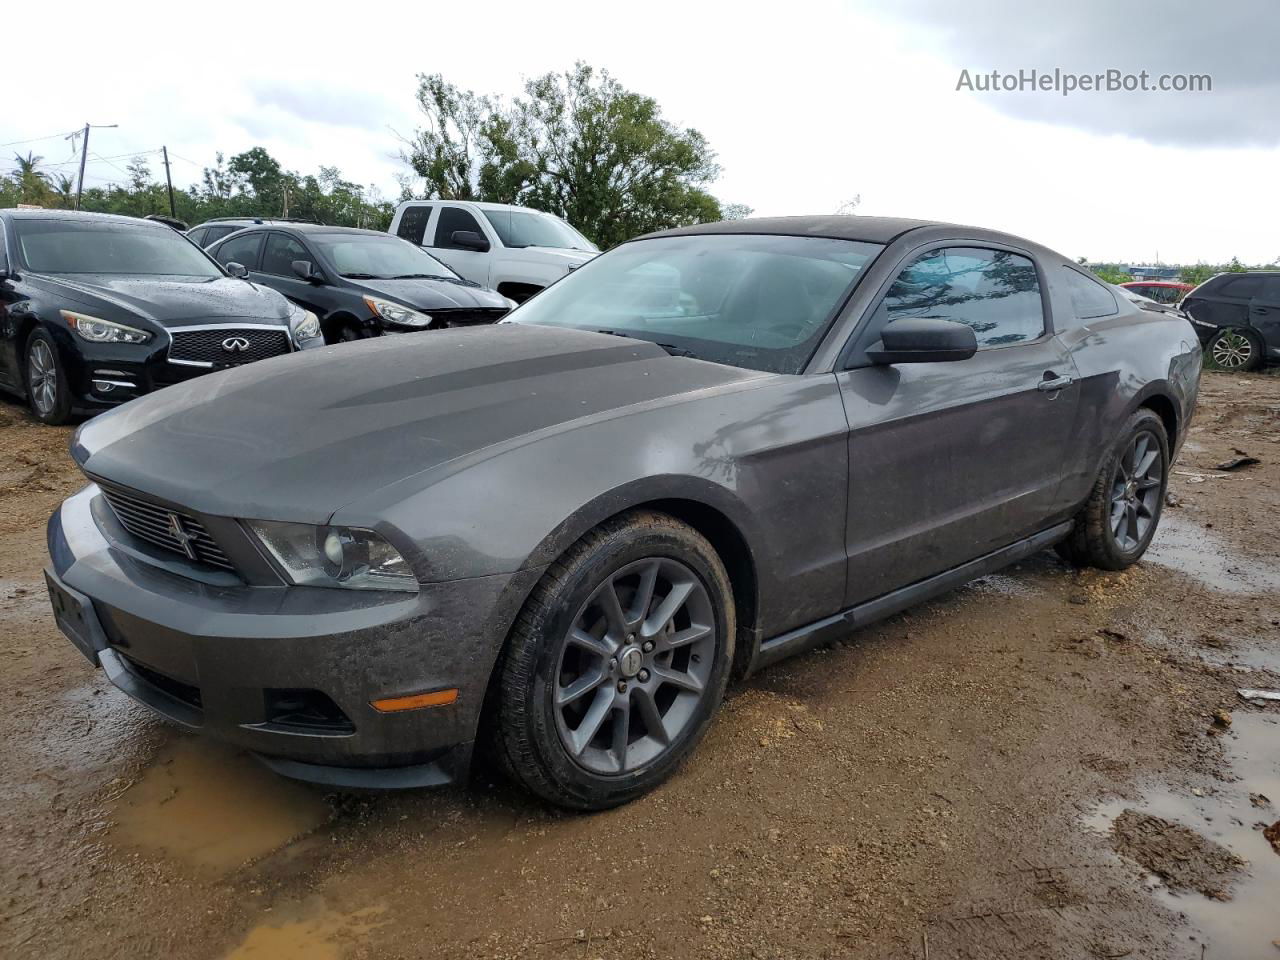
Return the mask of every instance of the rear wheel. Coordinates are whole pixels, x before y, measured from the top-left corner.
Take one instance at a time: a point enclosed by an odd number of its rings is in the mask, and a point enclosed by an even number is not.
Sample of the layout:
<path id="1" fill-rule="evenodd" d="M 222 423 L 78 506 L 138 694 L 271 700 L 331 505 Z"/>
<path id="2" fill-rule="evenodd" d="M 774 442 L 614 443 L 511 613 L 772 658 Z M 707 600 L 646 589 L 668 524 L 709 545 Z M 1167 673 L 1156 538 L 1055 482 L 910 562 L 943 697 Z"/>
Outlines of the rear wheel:
<path id="1" fill-rule="evenodd" d="M 510 772 L 530 790 L 559 805 L 577 809 L 602 809 L 625 803 L 662 783 L 700 740 L 722 698 L 732 657 L 735 625 L 729 581 L 721 561 L 707 541 L 690 528 L 663 514 L 641 513 L 614 520 L 589 534 L 548 570 L 518 619 L 501 671 L 495 744 Z"/>
<path id="2" fill-rule="evenodd" d="M 1251 331 L 1240 328 L 1225 328 L 1215 333 L 1208 346 L 1209 356 L 1215 365 L 1223 369 L 1233 371 L 1252 371 L 1261 366 L 1263 361 L 1263 345 L 1260 337 Z"/>
<path id="3" fill-rule="evenodd" d="M 70 418 L 72 402 L 66 375 L 55 344 L 49 334 L 37 328 L 31 335 L 27 342 L 25 354 L 25 369 L 28 398 L 33 414 L 42 422 L 53 425 L 66 424 Z"/>
<path id="4" fill-rule="evenodd" d="M 1132 415 L 1116 447 L 1104 463 L 1088 500 L 1076 519 L 1072 534 L 1056 548 L 1061 556 L 1078 565 L 1119 571 L 1136 562 L 1145 552 L 1155 532 L 1162 512 L 1168 476 L 1169 454 L 1167 435 L 1162 420 L 1152 410 L 1140 409 Z"/>

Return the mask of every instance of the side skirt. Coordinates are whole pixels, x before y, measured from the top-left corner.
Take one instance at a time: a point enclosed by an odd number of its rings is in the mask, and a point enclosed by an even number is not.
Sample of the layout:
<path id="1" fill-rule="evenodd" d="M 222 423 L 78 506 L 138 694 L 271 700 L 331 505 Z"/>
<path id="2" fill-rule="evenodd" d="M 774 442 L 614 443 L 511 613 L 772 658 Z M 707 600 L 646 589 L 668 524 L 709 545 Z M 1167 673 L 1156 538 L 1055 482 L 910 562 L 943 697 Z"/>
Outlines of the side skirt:
<path id="1" fill-rule="evenodd" d="M 819 647 L 877 621 L 1039 552 L 1064 539 L 1071 531 L 1073 522 L 1067 521 L 993 552 L 929 578 L 899 589 L 834 615 L 761 642 L 747 671 L 748 675 L 788 657 Z"/>

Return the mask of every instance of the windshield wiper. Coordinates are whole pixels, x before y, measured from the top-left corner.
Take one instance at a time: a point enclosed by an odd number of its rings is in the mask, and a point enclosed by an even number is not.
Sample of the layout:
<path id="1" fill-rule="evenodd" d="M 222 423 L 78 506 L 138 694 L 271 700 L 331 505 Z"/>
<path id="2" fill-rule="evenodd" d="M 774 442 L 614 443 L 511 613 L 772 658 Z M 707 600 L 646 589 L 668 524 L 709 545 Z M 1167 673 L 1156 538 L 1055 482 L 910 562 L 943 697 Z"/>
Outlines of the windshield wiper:
<path id="1" fill-rule="evenodd" d="M 364 273 L 345 273 L 339 275 L 344 278 L 353 279 L 387 279 L 374 274 Z"/>
<path id="2" fill-rule="evenodd" d="M 603 329 L 595 331 L 603 334 L 610 335 L 652 343 L 661 348 L 673 357 L 685 357 L 698 359 L 697 355 L 693 352 L 673 344 L 657 342 L 622 331 Z"/>
<path id="3" fill-rule="evenodd" d="M 408 274 L 394 275 L 387 279 L 423 279 L 446 280 L 451 280 L 455 278 L 444 275 L 438 275 L 419 273 L 412 273 Z"/>

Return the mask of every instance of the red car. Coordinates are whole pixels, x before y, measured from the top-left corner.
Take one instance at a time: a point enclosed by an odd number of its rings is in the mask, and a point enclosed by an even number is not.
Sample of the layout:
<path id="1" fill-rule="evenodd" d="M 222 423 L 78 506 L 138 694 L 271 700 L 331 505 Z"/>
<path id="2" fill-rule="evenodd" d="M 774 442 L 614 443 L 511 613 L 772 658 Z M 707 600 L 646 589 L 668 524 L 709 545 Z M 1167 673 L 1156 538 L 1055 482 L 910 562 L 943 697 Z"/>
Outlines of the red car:
<path id="1" fill-rule="evenodd" d="M 1185 295 L 1193 289 L 1193 285 L 1180 282 L 1168 281 L 1144 281 L 1125 282 L 1120 285 L 1154 301 L 1165 304 L 1175 304 L 1181 301 Z"/>

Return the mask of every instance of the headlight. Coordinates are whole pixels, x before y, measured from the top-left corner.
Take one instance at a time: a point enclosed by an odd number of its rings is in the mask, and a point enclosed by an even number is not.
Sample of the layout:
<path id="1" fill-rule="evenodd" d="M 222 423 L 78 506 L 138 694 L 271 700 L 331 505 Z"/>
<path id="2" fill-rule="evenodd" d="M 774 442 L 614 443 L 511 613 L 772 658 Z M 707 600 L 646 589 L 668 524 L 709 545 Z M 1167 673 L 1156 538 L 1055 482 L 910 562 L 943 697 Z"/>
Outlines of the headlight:
<path id="1" fill-rule="evenodd" d="M 415 327 L 425 327 L 433 321 L 431 316 L 411 309 L 399 304 L 379 298 L 364 297 L 364 302 L 374 314 L 387 321 L 401 325 Z"/>
<path id="2" fill-rule="evenodd" d="M 262 544 L 279 563 L 293 583 L 298 585 L 417 592 L 418 585 L 406 562 L 399 552 L 373 531 L 359 528 L 262 521 L 246 521 Z"/>
<path id="3" fill-rule="evenodd" d="M 61 309 L 60 313 L 71 329 L 84 340 L 97 343 L 127 343 L 138 344 L 145 343 L 152 339 L 152 334 L 147 331 L 106 320 Z"/>
<path id="4" fill-rule="evenodd" d="M 320 326 L 317 316 L 312 312 L 294 305 L 290 320 L 295 342 L 305 340 L 312 339 L 321 335 Z"/>

